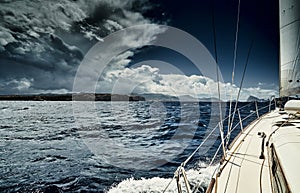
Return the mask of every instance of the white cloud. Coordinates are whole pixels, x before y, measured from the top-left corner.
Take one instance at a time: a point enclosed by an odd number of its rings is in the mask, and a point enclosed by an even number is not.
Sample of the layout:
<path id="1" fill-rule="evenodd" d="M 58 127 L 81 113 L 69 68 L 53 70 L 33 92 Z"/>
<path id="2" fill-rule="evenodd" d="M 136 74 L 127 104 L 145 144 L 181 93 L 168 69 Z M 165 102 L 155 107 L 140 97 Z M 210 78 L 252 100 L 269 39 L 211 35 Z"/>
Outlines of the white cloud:
<path id="1" fill-rule="evenodd" d="M 77 71 L 76 77 L 76 81 L 74 85 L 75 92 L 94 92 L 94 86 L 97 82 L 99 78 L 108 82 L 112 82 L 116 80 L 124 69 L 129 70 L 125 67 L 132 61 L 129 58 L 134 55 L 134 50 L 150 44 L 151 42 L 155 40 L 157 35 L 164 32 L 166 29 L 163 27 L 154 24 L 152 25 L 146 25 L 136 26 L 123 31 L 120 31 L 109 36 L 102 42 L 98 44 L 92 49 L 88 52 Z M 106 82 L 101 85 L 103 92 L 109 92 L 109 87 Z"/>
<path id="2" fill-rule="evenodd" d="M 116 18 L 118 19 L 120 24 L 124 26 L 128 26 L 137 25 L 146 24 L 150 22 L 150 21 L 144 19 L 144 18 L 141 14 L 137 12 L 133 13 L 126 10 L 124 10 L 124 15 L 125 17 Z"/>
<path id="3" fill-rule="evenodd" d="M 34 79 L 21 78 L 23 79 L 16 80 L 18 79 L 13 79 L 6 82 L 7 83 L 2 83 L 2 85 L 0 85 L 0 87 L 10 87 L 13 91 L 18 93 L 19 92 L 26 91 L 31 87 L 33 80 Z"/>
<path id="4" fill-rule="evenodd" d="M 207 77 L 196 75 L 189 76 L 182 74 L 160 74 L 159 69 L 147 65 L 143 65 L 136 68 L 125 68 L 127 67 L 112 70 L 107 72 L 106 78 L 98 83 L 98 92 L 105 92 L 110 91 L 114 93 L 130 94 L 131 92 L 144 93 L 161 93 L 169 95 L 178 96 L 188 95 L 201 98 L 208 97 L 218 97 L 218 86 L 217 82 Z M 260 98 L 266 99 L 273 95 L 278 95 L 277 90 L 267 89 L 262 89 L 259 87 L 252 87 L 248 88 L 243 88 L 241 92 L 240 100 L 245 101 L 251 95 Z M 231 98 L 230 94 L 232 94 L 232 99 L 236 99 L 238 91 L 238 87 L 229 83 L 220 83 L 221 96 L 222 100 L 228 100 Z"/>
<path id="5" fill-rule="evenodd" d="M 107 18 L 105 25 L 104 23 L 105 28 L 106 28 L 110 31 L 114 31 L 119 30 L 123 28 L 122 25 L 121 26 L 118 22 L 108 19 Z"/>
<path id="6" fill-rule="evenodd" d="M 0 51 L 3 50 L 4 50 L 4 46 L 5 46 L 10 43 L 15 42 L 16 42 L 16 39 L 11 35 L 11 31 L 8 29 L 4 28 L 0 26 Z"/>
<path id="7" fill-rule="evenodd" d="M 2 54 L 1 62 L 0 83 L 10 81 L 10 78 L 21 80 L 22 78 L 33 79 L 32 85 L 28 90 L 35 87 L 36 90 L 49 90 L 66 89 L 71 92 L 75 72 L 85 51 L 93 43 L 97 41 L 103 41 L 104 37 L 116 31 L 133 25 L 149 23 L 151 22 L 139 12 L 149 8 L 148 0 L 91 0 L 87 1 L 83 0 L 72 1 L 68 0 L 47 0 L 41 1 L 24 0 L 20 1 L 2 1 L 0 8 L 0 17 L 3 18 L 0 22 L 0 51 Z M 142 47 L 153 38 L 157 32 L 151 29 L 147 30 L 138 34 L 132 34 L 122 40 L 121 36 L 119 42 L 121 46 L 131 46 Z M 122 55 L 114 59 L 116 65 L 123 66 L 129 63 L 128 55 Z M 87 80 L 94 79 L 93 72 L 87 69 Z M 1 84 L 2 92 L 11 90 L 14 88 L 5 87 Z M 137 42 L 136 39 L 139 35 L 143 36 Z M 133 51 L 126 54 L 133 54 Z"/>

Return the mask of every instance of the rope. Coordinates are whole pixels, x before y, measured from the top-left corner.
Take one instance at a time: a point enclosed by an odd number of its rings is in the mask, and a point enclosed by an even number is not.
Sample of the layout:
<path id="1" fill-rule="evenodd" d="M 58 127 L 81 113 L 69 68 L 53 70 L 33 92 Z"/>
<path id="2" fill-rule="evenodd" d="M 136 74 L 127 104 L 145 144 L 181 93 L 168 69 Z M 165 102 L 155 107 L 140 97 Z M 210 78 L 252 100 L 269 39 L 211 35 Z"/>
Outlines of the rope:
<path id="1" fill-rule="evenodd" d="M 265 157 L 264 159 L 261 166 L 260 175 L 260 193 L 263 193 L 262 180 L 263 168 L 264 170 Z"/>
<path id="2" fill-rule="evenodd" d="M 181 170 L 182 176 L 183 176 L 186 189 L 187 193 L 191 193 L 190 187 L 187 177 L 184 167 L 182 167 Z"/>
<path id="3" fill-rule="evenodd" d="M 226 162 L 225 163 L 220 169 L 221 173 L 223 170 L 230 161 L 230 160 L 233 156 L 234 154 L 242 143 L 243 143 L 245 139 L 249 134 L 254 127 L 262 120 L 262 118 L 261 116 L 258 120 L 257 118 L 257 122 L 253 125 L 242 139 L 237 145 L 236 147 L 231 153 L 228 159 L 225 159 Z"/>
<path id="4" fill-rule="evenodd" d="M 295 49 L 296 53 L 296 55 L 293 62 L 293 69 L 292 73 L 293 75 L 296 65 L 299 55 L 300 50 L 299 46 L 300 40 L 300 24 L 299 22 L 298 31 L 298 36 Z"/>
<path id="5" fill-rule="evenodd" d="M 183 163 L 182 161 L 182 166 L 184 167 L 197 152 L 203 145 L 208 139 L 217 128 L 219 123 L 218 123 L 207 136 L 194 151 Z M 242 107 L 238 109 L 241 109 L 246 108 L 246 107 L 250 105 L 251 104 L 247 104 Z M 224 121 L 226 119 L 228 118 L 226 118 L 221 121 Z M 226 140 L 227 135 L 225 138 Z"/>
<path id="6" fill-rule="evenodd" d="M 228 131 L 229 135 L 229 136 L 227 140 L 226 145 L 227 147 L 230 138 L 230 134 L 234 119 L 236 111 L 237 111 L 237 107 L 238 103 L 237 101 L 239 100 L 240 94 L 244 79 L 246 70 L 247 68 L 248 63 L 250 55 L 253 45 L 253 41 L 252 41 L 249 49 L 248 52 L 247 56 L 246 61 L 243 72 L 242 77 L 239 88 L 238 93 L 235 104 L 235 106 L 233 114 L 230 125 L 229 132 Z"/>
<path id="7" fill-rule="evenodd" d="M 212 134 L 218 127 L 219 123 L 218 123 L 207 136 L 194 151 L 183 163 L 182 161 L 182 166 L 184 167 L 197 152 L 203 145 L 208 139 Z M 251 104 L 247 104 L 242 107 L 238 109 L 242 109 L 250 105 Z M 228 117 L 224 119 L 223 118 L 222 123 L 225 119 L 229 118 Z"/>
<path id="8" fill-rule="evenodd" d="M 240 15 L 240 0 L 238 2 L 238 10 L 237 17 L 236 32 L 235 37 L 234 52 L 233 66 L 232 77 L 232 85 L 234 82 L 234 75 L 236 63 L 237 55 L 237 50 L 238 44 L 237 46 L 238 40 L 239 27 Z"/>
<path id="9" fill-rule="evenodd" d="M 223 144 L 220 144 L 211 161 L 207 167 L 207 168 L 211 167 L 214 162 L 214 160 L 215 160 L 218 153 L 222 145 Z M 199 181 L 193 189 L 192 192 L 196 192 L 194 191 L 198 190 L 202 183 L 203 181 L 203 177 L 200 182 Z M 213 176 L 216 171 L 217 170 L 215 170 L 212 176 Z"/>
<path id="10" fill-rule="evenodd" d="M 251 43 L 247 56 L 246 62 L 244 68 L 243 73 L 238 92 L 237 99 L 235 103 L 234 111 L 235 112 L 231 113 L 232 105 L 232 96 L 231 94 L 230 105 L 229 116 L 222 121 L 222 106 L 221 102 L 220 81 L 218 63 L 218 58 L 216 38 L 215 16 L 214 11 L 214 6 L 212 6 L 212 9 L 213 35 L 214 48 L 216 64 L 216 71 L 218 91 L 219 107 L 220 117 L 220 121 L 212 130 L 209 134 L 193 152 L 178 168 L 173 177 L 164 190 L 163 193 L 167 190 L 170 185 L 175 178 L 177 179 L 177 187 L 179 192 L 181 192 L 181 188 L 179 180 L 180 177 L 179 170 L 184 167 L 199 150 L 217 128 L 219 124 L 222 129 L 223 127 L 223 121 L 228 118 L 228 132 L 225 138 L 227 140 L 226 145 L 227 146 L 230 138 L 230 134 L 232 127 L 234 119 L 235 114 L 237 109 L 238 102 L 245 75 L 245 74 L 249 59 L 253 44 L 253 40 Z M 234 75 L 236 64 L 237 57 L 238 39 L 239 30 L 240 14 L 240 0 L 238 2 L 238 7 L 237 20 L 234 47 L 233 69 L 232 72 L 232 86 L 234 82 Z M 225 145 L 223 140 L 215 153 L 208 167 L 212 165 L 214 160 L 215 160 L 220 149 L 222 144 Z M 197 185 L 192 191 L 193 192 L 198 189 L 202 182 L 202 179 Z M 215 191 L 217 191 L 218 178 L 217 176 L 215 187 Z M 229 158 L 223 167 L 224 168 L 227 164 L 230 159 L 231 159 L 232 155 L 230 155 Z M 188 187 L 188 182 L 186 176 L 184 176 L 185 183 L 186 183 Z M 240 142 L 233 152 L 240 146 L 241 142 Z M 218 169 L 222 171 L 222 167 Z M 243 108 L 247 106 L 246 104 Z M 230 119 L 232 114 L 232 119 Z M 224 152 L 224 156 L 225 154 L 227 152 Z M 186 188 L 189 190 L 189 187 Z"/>
<path id="11" fill-rule="evenodd" d="M 217 63 L 216 68 L 217 84 L 218 92 L 219 108 L 220 122 L 223 129 L 222 116 L 222 111 L 221 100 L 220 87 L 219 76 L 218 59 L 217 47 L 216 38 L 216 32 L 215 21 L 214 6 L 212 6 L 212 15 L 213 31 L 214 49 L 215 55 L 216 65 Z"/>
<path id="12" fill-rule="evenodd" d="M 181 169 L 183 167 L 188 163 L 195 154 L 195 153 L 199 151 L 199 150 L 218 127 L 219 123 L 211 130 L 211 131 L 207 136 L 194 151 L 185 161 L 181 163 L 181 164 L 177 169 L 173 177 L 167 185 L 165 189 L 164 189 L 162 193 L 165 193 L 173 181 L 179 173 L 179 172 Z M 221 147 L 222 147 L 222 142 L 218 147 L 212 159 L 207 167 L 211 167 L 213 165 L 216 158 L 219 152 Z M 197 185 L 193 188 L 192 192 L 194 192 L 199 188 L 203 181 L 203 178 L 201 181 L 197 183 Z M 253 103 L 249 103 L 239 108 L 239 109 L 243 109 L 251 105 Z M 237 123 L 233 129 L 232 128 L 231 132 L 234 131 L 239 123 Z M 220 170 L 220 165 L 214 172 L 212 175 L 213 176 L 217 170 Z M 243 121 L 250 117 L 251 116 L 248 116 L 244 118 L 241 120 Z M 225 139 L 229 138 L 229 134 L 227 134 L 224 139 Z M 269 106 L 266 106 L 259 109 L 260 110 L 261 110 L 268 107 Z M 229 117 L 226 117 L 226 118 L 221 121 L 223 121 Z M 250 113 L 250 115 L 254 114 L 255 113 Z M 230 156 L 228 160 L 230 160 L 231 156 Z"/>
<path id="13" fill-rule="evenodd" d="M 169 187 L 172 182 L 175 178 L 175 174 L 173 177 L 167 185 L 165 189 L 164 189 L 162 193 L 165 193 L 166 191 Z"/>
<path id="14" fill-rule="evenodd" d="M 173 177 L 168 184 L 164 190 L 163 193 L 167 192 L 166 191 L 169 187 L 172 182 L 175 178 L 176 177 L 176 173 L 180 170 L 180 168 L 184 167 L 190 160 L 198 151 L 208 139 L 213 133 L 216 129 L 217 129 L 218 125 L 216 125 L 207 136 L 194 151 L 187 159 L 183 162 L 182 163 L 178 168 L 175 173 Z"/>
<path id="15" fill-rule="evenodd" d="M 237 55 L 238 39 L 239 29 L 240 13 L 240 0 L 238 2 L 238 10 L 237 17 L 236 32 L 235 36 L 234 51 L 233 65 L 232 74 L 232 86 L 234 83 L 234 79 L 236 63 Z M 232 106 L 232 100 L 233 92 L 231 92 L 230 99 L 229 113 L 230 115 L 231 114 Z M 230 127 L 230 116 L 229 114 L 228 124 L 228 130 Z"/>
<path id="16" fill-rule="evenodd" d="M 216 125 L 209 134 L 201 143 L 194 151 L 183 163 L 182 161 L 182 167 L 184 167 L 190 160 L 195 154 L 203 145 L 208 139 L 216 129 L 218 126 L 219 125 Z"/>

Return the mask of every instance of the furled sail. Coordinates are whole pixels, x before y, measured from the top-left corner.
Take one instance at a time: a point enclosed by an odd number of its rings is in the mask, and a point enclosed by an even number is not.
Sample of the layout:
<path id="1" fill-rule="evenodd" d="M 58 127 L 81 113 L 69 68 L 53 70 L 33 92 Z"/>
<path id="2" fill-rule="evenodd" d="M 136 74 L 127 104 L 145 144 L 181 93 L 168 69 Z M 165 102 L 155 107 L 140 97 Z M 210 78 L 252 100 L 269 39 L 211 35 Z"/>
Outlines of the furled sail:
<path id="1" fill-rule="evenodd" d="M 300 45 L 300 0 L 280 0 L 280 6 L 279 4 L 280 14 L 280 91 L 280 96 L 293 96 L 300 93 Z"/>

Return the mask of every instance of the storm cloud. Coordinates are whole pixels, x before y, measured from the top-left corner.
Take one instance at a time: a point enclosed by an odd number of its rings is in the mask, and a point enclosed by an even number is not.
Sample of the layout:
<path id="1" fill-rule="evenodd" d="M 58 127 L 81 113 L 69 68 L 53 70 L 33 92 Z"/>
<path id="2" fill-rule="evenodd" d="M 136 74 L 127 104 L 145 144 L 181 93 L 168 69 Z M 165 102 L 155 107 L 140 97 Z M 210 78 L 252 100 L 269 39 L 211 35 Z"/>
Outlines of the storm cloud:
<path id="1" fill-rule="evenodd" d="M 49 92 L 71 92 L 73 81 L 77 68 L 85 54 L 91 46 L 107 35 L 115 31 L 133 25 L 150 23 L 149 19 L 143 17 L 142 11 L 149 9 L 149 3 L 146 1 L 124 0 L 126 1 L 116 0 L 112 1 L 108 0 L 94 0 L 88 1 L 80 0 L 76 1 L 70 0 L 60 0 L 32 1 L 28 0 L 20 1 L 11 1 L 8 0 L 0 2 L 0 84 L 2 94 L 16 93 Z"/>

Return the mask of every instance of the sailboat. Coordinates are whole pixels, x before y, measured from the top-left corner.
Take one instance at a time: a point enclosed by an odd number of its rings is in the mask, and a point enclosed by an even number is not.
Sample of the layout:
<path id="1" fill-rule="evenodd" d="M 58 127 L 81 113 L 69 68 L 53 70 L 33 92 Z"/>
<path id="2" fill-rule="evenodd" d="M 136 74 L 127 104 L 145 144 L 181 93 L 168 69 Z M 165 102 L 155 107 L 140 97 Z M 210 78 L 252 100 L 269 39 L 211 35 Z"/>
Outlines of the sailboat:
<path id="1" fill-rule="evenodd" d="M 268 193 L 275 192 L 277 193 L 300 192 L 300 156 L 299 152 L 300 148 L 300 121 L 299 117 L 300 109 L 300 100 L 290 100 L 285 103 L 283 111 L 280 109 L 276 109 L 260 117 L 244 128 L 240 134 L 235 138 L 230 147 L 225 153 L 219 168 L 213 178 L 207 190 L 207 193 L 249 193 L 263 192 Z M 288 97 L 296 95 L 300 93 L 299 72 L 300 59 L 299 61 L 300 5 L 300 0 L 279 0 L 280 20 L 280 97 Z"/>
<path id="2" fill-rule="evenodd" d="M 271 111 L 271 102 L 269 105 L 269 112 L 261 116 L 257 104 L 255 112 L 258 118 L 245 127 L 243 127 L 243 122 L 238 109 L 237 112 L 239 119 L 240 132 L 228 147 L 225 141 L 230 137 L 230 130 L 225 137 L 222 129 L 220 129 L 221 133 L 222 143 L 218 148 L 223 150 L 223 156 L 211 178 L 210 182 L 205 193 L 295 193 L 300 192 L 300 100 L 287 100 L 284 104 L 277 100 L 277 105 L 282 105 Z M 300 48 L 300 0 L 279 0 L 280 22 L 280 62 L 279 66 L 280 76 L 280 86 L 279 91 L 281 100 L 283 98 L 287 99 L 300 93 L 300 60 L 299 56 Z M 184 168 L 186 164 L 194 154 L 194 152 L 188 159 L 179 166 L 174 176 L 176 180 L 179 193 L 184 192 L 192 193 L 197 192 L 200 185 L 195 185 L 191 186 Z M 195 152 L 199 149 L 198 147 Z"/>

